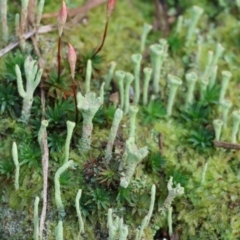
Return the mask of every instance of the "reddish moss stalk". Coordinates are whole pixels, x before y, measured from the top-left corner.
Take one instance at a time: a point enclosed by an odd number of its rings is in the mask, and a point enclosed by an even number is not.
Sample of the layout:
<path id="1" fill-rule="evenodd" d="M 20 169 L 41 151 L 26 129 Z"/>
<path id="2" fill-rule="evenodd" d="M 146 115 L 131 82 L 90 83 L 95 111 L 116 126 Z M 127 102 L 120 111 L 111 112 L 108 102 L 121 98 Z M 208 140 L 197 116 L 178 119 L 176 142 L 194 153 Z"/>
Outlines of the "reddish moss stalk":
<path id="1" fill-rule="evenodd" d="M 58 61 L 58 83 L 60 81 L 61 67 L 61 36 L 59 36 L 58 41 L 58 53 L 57 57 Z"/>
<path id="2" fill-rule="evenodd" d="M 101 44 L 93 55 L 92 58 L 94 58 L 102 49 L 104 45 L 107 34 L 108 26 L 108 20 L 105 25 L 104 34 L 103 33 L 102 43 Z"/>
<path id="3" fill-rule="evenodd" d="M 72 89 L 74 98 L 75 106 L 75 114 L 76 112 L 75 119 L 76 124 L 78 121 L 78 112 L 77 103 L 76 90 L 76 86 L 74 78 L 75 78 L 75 72 L 77 57 L 76 53 L 74 49 L 71 44 L 69 44 L 68 53 L 68 60 L 70 67 L 71 74 L 72 80 L 72 87 L 71 85 Z"/>
<path id="4" fill-rule="evenodd" d="M 58 42 L 58 81 L 60 80 L 61 66 L 61 50 L 60 52 L 61 44 L 61 38 L 63 30 L 63 28 L 66 22 L 67 18 L 67 9 L 66 5 L 64 1 L 62 1 L 62 6 L 58 14 L 57 20 L 58 26 L 58 31 L 59 35 Z"/>
<path id="5" fill-rule="evenodd" d="M 107 14 L 105 27 L 103 36 L 101 44 L 95 52 L 92 57 L 93 58 L 101 51 L 104 45 L 107 34 L 109 21 L 110 17 L 115 6 L 116 0 L 108 0 L 107 9 Z"/>

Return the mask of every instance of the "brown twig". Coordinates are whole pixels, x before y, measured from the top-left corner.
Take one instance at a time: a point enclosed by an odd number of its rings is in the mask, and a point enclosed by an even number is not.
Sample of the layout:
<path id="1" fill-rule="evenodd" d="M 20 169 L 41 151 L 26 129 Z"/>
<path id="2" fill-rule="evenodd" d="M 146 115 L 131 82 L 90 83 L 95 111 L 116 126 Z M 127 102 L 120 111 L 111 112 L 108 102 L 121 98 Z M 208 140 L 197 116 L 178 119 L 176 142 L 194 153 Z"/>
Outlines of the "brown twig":
<path id="1" fill-rule="evenodd" d="M 19 45 L 20 42 L 18 41 L 15 42 L 10 44 L 6 47 L 0 50 L 0 57 L 1 57 L 7 53 L 12 50 Z M 43 26 L 38 29 L 38 33 L 43 34 L 41 33 L 46 33 L 52 31 L 56 29 L 56 26 L 52 25 L 45 25 L 47 26 Z M 36 32 L 36 30 L 33 30 L 29 31 L 30 32 L 24 34 L 24 38 L 27 39 L 34 35 Z"/>
<path id="2" fill-rule="evenodd" d="M 68 10 L 68 15 L 70 18 L 75 16 L 77 17 L 72 20 L 73 24 L 75 21 L 76 23 L 78 19 L 82 19 L 86 14 L 87 12 L 101 4 L 105 3 L 108 0 L 95 0 L 93 1 L 88 1 L 84 6 L 77 8 Z M 1 57 L 18 46 L 19 45 L 19 41 L 17 41 L 15 42 L 10 44 L 6 47 L 0 50 L 0 57 Z M 47 26 L 43 26 L 39 27 L 38 32 L 39 34 L 46 33 L 52 31 L 56 29 L 56 26 L 54 25 L 45 25 Z M 43 13 L 42 18 L 46 18 L 57 17 L 58 13 L 59 12 L 54 12 L 56 13 L 52 13 L 44 14 Z M 24 34 L 24 36 L 25 40 L 29 38 L 36 33 L 36 29 L 30 31 L 29 32 Z"/>
<path id="3" fill-rule="evenodd" d="M 48 175 L 49 157 L 49 153 L 47 137 L 47 131 L 45 130 L 42 136 L 42 144 L 41 148 L 42 152 L 42 158 L 43 178 L 43 204 L 40 221 L 39 230 L 39 234 L 40 240 L 42 240 L 43 236 L 43 231 L 45 222 L 47 205 L 48 187 Z M 41 89 L 41 95 L 42 115 L 42 119 L 45 119 L 45 93 L 42 87 Z"/>
<path id="4" fill-rule="evenodd" d="M 240 150 L 240 144 L 236 144 L 227 142 L 217 141 L 215 139 L 214 144 L 214 146 L 220 148 L 229 149 Z"/>
<path id="5" fill-rule="evenodd" d="M 92 1 L 87 1 L 86 4 L 80 7 L 72 9 L 68 9 L 68 17 L 71 18 L 76 16 L 78 19 L 83 17 L 86 16 L 86 13 L 97 6 L 106 2 L 108 1 L 106 0 L 90 0 Z M 47 18 L 53 18 L 58 16 L 58 12 L 53 12 L 55 13 L 47 13 L 42 15 L 42 19 Z"/>
<path id="6" fill-rule="evenodd" d="M 47 207 L 48 195 L 48 175 L 49 157 L 49 153 L 47 137 L 47 131 L 45 130 L 42 136 L 41 148 L 42 156 L 42 163 L 43 183 L 43 203 L 41 215 L 40 219 L 39 232 L 39 236 L 40 240 L 44 239 L 43 238 L 43 231 L 45 223 Z M 44 68 L 43 64 L 44 62 L 37 43 L 35 36 L 34 35 L 31 37 L 34 48 L 34 49 L 38 57 L 39 67 L 43 69 Z M 43 88 L 43 80 L 41 80 L 41 98 L 42 116 L 42 120 L 46 119 L 45 118 L 45 92 Z"/>
<path id="7" fill-rule="evenodd" d="M 159 151 L 162 157 L 163 153 L 163 137 L 161 133 L 159 133 L 158 138 L 158 143 Z"/>
<path id="8" fill-rule="evenodd" d="M 167 36 L 169 32 L 169 25 L 167 11 L 168 13 L 167 5 L 165 0 L 155 0 L 155 20 L 153 26 L 154 30 L 160 29 L 162 31 L 163 35 L 163 36 Z"/>

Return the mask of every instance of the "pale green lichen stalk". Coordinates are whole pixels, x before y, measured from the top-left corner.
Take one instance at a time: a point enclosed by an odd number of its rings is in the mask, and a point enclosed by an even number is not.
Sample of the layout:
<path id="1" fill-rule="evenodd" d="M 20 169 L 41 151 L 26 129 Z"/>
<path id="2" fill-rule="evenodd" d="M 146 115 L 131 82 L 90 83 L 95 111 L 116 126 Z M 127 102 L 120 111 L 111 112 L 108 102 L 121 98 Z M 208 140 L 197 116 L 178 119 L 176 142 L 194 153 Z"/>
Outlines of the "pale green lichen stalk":
<path id="1" fill-rule="evenodd" d="M 21 0 L 22 8 L 22 9 L 26 10 L 28 6 L 29 0 Z"/>
<path id="2" fill-rule="evenodd" d="M 42 119 L 41 124 L 38 134 L 38 142 L 41 147 L 42 145 L 42 137 L 44 132 L 48 126 L 48 121 L 47 120 L 43 120 Z"/>
<path id="3" fill-rule="evenodd" d="M 59 240 L 63 240 L 63 222 L 60 220 L 58 223 L 58 224 L 55 230 L 55 234 L 56 238 L 54 239 Z"/>
<path id="4" fill-rule="evenodd" d="M 123 224 L 123 219 L 121 219 L 120 232 L 119 240 L 127 240 L 128 232 L 128 226 Z"/>
<path id="5" fill-rule="evenodd" d="M 232 115 L 233 119 L 232 135 L 231 142 L 232 143 L 234 143 L 234 145 L 237 141 L 237 134 L 239 129 L 240 119 L 240 112 L 239 110 L 237 111 L 233 111 Z"/>
<path id="6" fill-rule="evenodd" d="M 136 231 L 136 235 L 135 240 L 141 240 L 143 235 L 144 235 L 144 231 L 146 224 L 147 226 L 148 216 L 145 216 L 141 224 L 141 225 L 140 229 L 137 229 Z"/>
<path id="7" fill-rule="evenodd" d="M 114 71 L 116 67 L 117 63 L 113 61 L 110 63 L 110 67 L 107 75 L 105 78 L 105 89 L 109 89 L 110 84 L 112 79 L 114 75 Z"/>
<path id="8" fill-rule="evenodd" d="M 40 200 L 38 196 L 35 198 L 34 205 L 34 237 L 33 235 L 34 240 L 38 240 L 39 238 L 39 217 L 38 210 L 39 200 Z"/>
<path id="9" fill-rule="evenodd" d="M 36 28 L 38 29 L 40 25 L 40 23 L 42 16 L 44 6 L 45 2 L 45 0 L 40 0 L 38 5 L 37 8 L 36 23 Z"/>
<path id="10" fill-rule="evenodd" d="M 212 61 L 212 66 L 216 66 L 218 62 L 218 61 L 222 55 L 225 49 L 223 47 L 219 42 L 216 46 L 216 49 L 215 54 Z"/>
<path id="11" fill-rule="evenodd" d="M 190 72 L 186 74 L 186 78 L 188 89 L 187 88 L 186 104 L 185 106 L 187 107 L 188 105 L 193 103 L 194 96 L 194 92 L 195 86 L 197 79 L 197 74 L 194 72 Z"/>
<path id="12" fill-rule="evenodd" d="M 148 226 L 149 223 L 152 216 L 155 200 L 156 192 L 156 187 L 154 183 L 151 188 L 151 199 L 148 213 L 144 218 L 141 224 L 140 231 L 138 228 L 136 231 L 136 235 L 135 240 L 141 240 L 142 238 L 144 229 Z"/>
<path id="13" fill-rule="evenodd" d="M 189 22 L 190 22 L 190 25 L 188 29 L 186 40 L 186 45 L 187 47 L 191 44 L 194 33 L 195 30 L 198 22 L 203 12 L 203 9 L 197 6 L 193 6 L 192 11 L 192 16 Z"/>
<path id="14" fill-rule="evenodd" d="M 126 159 L 124 159 L 124 163 L 122 175 L 120 181 L 120 186 L 126 189 L 129 184 L 137 166 L 142 160 L 142 159 L 146 157 L 148 153 L 147 147 L 145 147 L 138 149 L 134 142 L 132 138 L 129 138 L 126 142 Z"/>
<path id="15" fill-rule="evenodd" d="M 27 21 L 28 13 L 28 8 L 29 0 L 21 0 L 21 15 L 20 32 L 19 38 L 20 42 L 20 46 L 23 52 L 25 49 L 26 42 L 25 39 L 24 34 L 26 30 Z"/>
<path id="16" fill-rule="evenodd" d="M 204 97 L 207 87 L 209 83 L 207 79 L 202 78 L 201 80 L 200 78 L 200 98 L 203 99 L 204 99 Z"/>
<path id="17" fill-rule="evenodd" d="M 163 38 L 161 38 L 160 40 L 159 38 L 159 43 L 162 48 L 164 53 L 163 56 L 163 60 L 165 60 L 165 59 L 168 55 L 168 46 L 169 48 L 167 40 Z"/>
<path id="18" fill-rule="evenodd" d="M 77 194 L 76 196 L 75 205 L 78 218 L 79 226 L 79 230 L 80 234 L 85 232 L 84 227 L 84 225 L 82 217 L 80 208 L 80 204 L 79 204 L 82 192 L 82 191 L 83 190 L 79 189 Z"/>
<path id="19" fill-rule="evenodd" d="M 142 55 L 140 54 L 133 54 L 131 57 L 131 59 L 134 65 L 134 80 L 135 86 L 134 91 L 135 89 L 134 96 L 134 104 L 138 104 L 140 97 L 140 75 L 141 65 Z"/>
<path id="20" fill-rule="evenodd" d="M 240 0 L 236 0 L 236 6 L 240 8 Z"/>
<path id="21" fill-rule="evenodd" d="M 112 151 L 114 143 L 116 137 L 120 122 L 122 120 L 123 112 L 122 110 L 118 108 L 115 112 L 113 121 L 112 125 L 108 139 L 105 155 L 105 160 L 106 158 L 107 163 L 109 163 L 112 157 Z"/>
<path id="22" fill-rule="evenodd" d="M 23 103 L 21 115 L 21 119 L 25 122 L 29 121 L 30 115 L 30 111 L 33 101 L 33 95 L 35 90 L 39 84 L 40 82 L 43 71 L 42 69 L 38 69 L 37 61 L 33 60 L 31 56 L 28 56 L 25 61 L 24 64 L 25 73 L 26 79 L 26 90 L 24 90 L 22 76 L 22 74 L 18 65 L 15 66 L 15 70 L 17 77 L 17 85 L 18 91 L 20 95 L 23 99 Z"/>
<path id="23" fill-rule="evenodd" d="M 129 111 L 130 101 L 130 91 L 131 83 L 133 82 L 134 78 L 134 76 L 130 73 L 127 72 L 125 75 L 125 80 L 124 78 L 125 86 L 125 97 L 124 108 L 124 112 L 126 115 Z"/>
<path id="24" fill-rule="evenodd" d="M 172 226 L 172 207 L 171 205 L 168 209 L 168 232 L 170 237 L 171 237 L 173 233 Z"/>
<path id="25" fill-rule="evenodd" d="M 216 65 L 214 66 L 213 67 L 212 72 L 210 77 L 209 78 L 209 87 L 211 88 L 215 85 L 217 76 L 218 66 Z"/>
<path id="26" fill-rule="evenodd" d="M 18 39 L 20 34 L 20 28 L 19 30 L 20 26 L 20 17 L 18 13 L 15 15 L 15 34 Z"/>
<path id="27" fill-rule="evenodd" d="M 109 236 L 109 240 L 115 240 L 116 238 L 119 226 L 120 219 L 118 218 L 120 217 L 116 217 L 114 221 L 113 218 L 113 211 L 110 207 L 110 209 L 108 209 L 108 222 Z"/>
<path id="28" fill-rule="evenodd" d="M 7 19 L 8 7 L 7 0 L 1 0 L 1 5 L 0 3 L 1 9 L 1 14 L 2 30 L 2 39 L 4 43 L 7 43 L 9 38 L 8 29 L 8 23 Z"/>
<path id="29" fill-rule="evenodd" d="M 109 231 L 109 236 L 108 240 L 127 240 L 128 232 L 128 226 L 123 224 L 123 220 L 122 218 L 120 219 L 117 215 L 114 221 L 113 216 L 113 211 L 111 207 L 109 210 L 108 208 L 108 221 L 107 223 Z"/>
<path id="30" fill-rule="evenodd" d="M 202 40 L 203 39 L 199 38 L 197 43 L 198 45 L 197 51 L 196 55 L 195 62 L 199 69 L 200 67 L 201 60 L 202 54 Z"/>
<path id="31" fill-rule="evenodd" d="M 135 141 L 135 137 L 136 123 L 136 116 L 138 111 L 138 107 L 134 106 L 130 106 L 129 116 L 130 118 L 130 125 L 129 138 L 130 138 L 134 139 L 132 140 Z"/>
<path id="32" fill-rule="evenodd" d="M 151 188 L 151 198 L 149 210 L 147 216 L 148 218 L 146 227 L 148 225 L 152 216 L 154 206 L 156 193 L 156 187 L 154 183 Z"/>
<path id="33" fill-rule="evenodd" d="M 180 183 L 179 185 L 178 183 L 174 189 L 173 186 L 173 180 L 172 175 L 169 180 L 167 185 L 168 191 L 168 195 L 164 202 L 162 207 L 160 208 L 159 209 L 160 212 L 165 215 L 165 214 L 167 210 L 172 204 L 173 201 L 176 197 L 181 195 L 184 194 L 184 187 L 181 187 Z"/>
<path id="34" fill-rule="evenodd" d="M 210 76 L 212 72 L 212 65 L 213 57 L 213 53 L 212 51 L 208 51 L 208 56 L 207 61 L 204 72 L 202 78 L 207 80 L 208 81 Z"/>
<path id="35" fill-rule="evenodd" d="M 92 62 L 93 61 L 89 60 L 88 59 L 87 64 L 86 76 L 85 81 L 85 93 L 88 94 L 86 93 L 90 92 L 91 74 L 92 76 Z"/>
<path id="36" fill-rule="evenodd" d="M 150 68 L 144 68 L 143 73 L 144 71 L 144 78 L 143 93 L 143 105 L 145 105 L 146 106 L 148 102 L 148 97 L 149 87 L 149 83 L 151 79 L 152 71 L 152 69 Z"/>
<path id="37" fill-rule="evenodd" d="M 220 140 L 221 130 L 222 132 L 223 121 L 219 119 L 215 119 L 213 122 L 213 124 L 215 132 L 215 140 L 218 141 Z"/>
<path id="38" fill-rule="evenodd" d="M 222 110 L 222 114 L 223 128 L 225 129 L 227 126 L 228 119 L 228 115 L 231 105 L 232 107 L 232 102 L 228 100 L 224 99 L 223 99 L 221 103 L 220 102 Z"/>
<path id="39" fill-rule="evenodd" d="M 145 49 L 145 47 L 147 36 L 150 32 L 152 29 L 152 25 L 150 25 L 146 23 L 144 23 L 144 24 L 141 37 L 141 43 L 140 50 L 142 53 Z"/>
<path id="40" fill-rule="evenodd" d="M 65 143 L 65 147 L 64 162 L 65 164 L 69 159 L 69 154 L 70 144 L 73 132 L 73 130 L 76 124 L 74 123 L 76 122 L 67 121 L 67 137 Z"/>
<path id="41" fill-rule="evenodd" d="M 12 149 L 12 155 L 15 166 L 15 180 L 14 182 L 15 190 L 18 190 L 19 188 L 19 178 L 20 166 L 18 158 L 18 153 L 17 146 L 16 142 L 13 142 Z"/>
<path id="42" fill-rule="evenodd" d="M 182 80 L 179 78 L 170 74 L 168 76 L 168 85 L 170 89 L 169 96 L 168 95 L 167 111 L 167 115 L 170 116 L 171 116 L 172 112 L 172 109 L 174 101 L 178 87 L 182 84 Z"/>
<path id="43" fill-rule="evenodd" d="M 181 15 L 179 16 L 178 16 L 176 28 L 176 34 L 179 34 L 181 32 L 183 24 L 183 16 Z"/>
<path id="44" fill-rule="evenodd" d="M 151 45 L 149 49 L 150 50 L 151 64 L 153 71 L 153 90 L 155 94 L 159 93 L 160 89 L 159 84 L 160 86 L 160 75 L 163 62 L 165 57 L 164 48 L 162 45 L 158 44 L 153 44 L 155 45 Z"/>
<path id="45" fill-rule="evenodd" d="M 104 86 L 104 82 L 101 87 L 100 96 L 101 97 L 96 97 L 96 94 L 92 92 L 86 93 L 85 97 L 79 92 L 78 91 L 77 98 L 77 105 L 78 109 L 82 112 L 83 117 L 83 121 L 82 136 L 80 140 L 80 151 L 84 151 L 85 152 L 89 150 L 90 150 L 91 144 L 91 138 L 93 127 L 92 120 L 98 110 L 103 103 Z"/>
<path id="46" fill-rule="evenodd" d="M 61 174 L 69 168 L 74 166 L 74 162 L 71 160 L 65 163 L 59 168 L 55 174 L 54 180 L 55 188 L 55 200 L 58 212 L 60 216 L 65 216 L 65 212 L 64 207 L 61 196 L 60 183 L 59 181 L 60 179 Z"/>
<path id="47" fill-rule="evenodd" d="M 120 103 L 120 107 L 123 111 L 124 105 L 124 100 L 125 102 L 124 98 L 125 100 L 124 95 L 124 82 L 125 74 L 127 74 L 123 71 L 121 70 L 117 70 L 119 71 L 116 71 L 115 75 L 117 83 L 119 87 Z"/>
<path id="48" fill-rule="evenodd" d="M 232 76 L 231 72 L 227 71 L 222 71 L 222 80 L 220 94 L 219 98 L 219 102 L 221 103 L 225 96 L 226 92 L 229 82 L 229 81 Z"/>

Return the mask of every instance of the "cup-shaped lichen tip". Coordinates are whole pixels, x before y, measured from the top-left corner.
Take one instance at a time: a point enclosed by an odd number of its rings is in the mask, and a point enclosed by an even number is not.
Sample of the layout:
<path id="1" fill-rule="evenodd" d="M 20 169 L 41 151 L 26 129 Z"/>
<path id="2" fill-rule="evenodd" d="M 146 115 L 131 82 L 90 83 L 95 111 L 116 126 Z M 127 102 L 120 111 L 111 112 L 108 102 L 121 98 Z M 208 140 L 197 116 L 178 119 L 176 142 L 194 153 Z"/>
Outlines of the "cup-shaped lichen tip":
<path id="1" fill-rule="evenodd" d="M 168 81 L 169 85 L 173 85 L 180 86 L 182 84 L 182 80 L 180 78 L 170 74 L 168 74 Z"/>
<path id="2" fill-rule="evenodd" d="M 159 44 L 155 44 L 151 45 L 149 49 L 151 53 L 157 56 L 160 56 L 158 55 L 162 54 L 162 46 Z"/>
<path id="3" fill-rule="evenodd" d="M 233 110 L 232 117 L 233 115 L 233 120 L 238 122 L 239 120 L 240 122 L 240 111 L 238 110 L 234 111 Z"/>
<path id="4" fill-rule="evenodd" d="M 120 70 L 116 71 L 115 75 L 118 81 L 119 78 L 120 79 L 124 79 L 126 73 L 124 71 Z"/>
<path id="5" fill-rule="evenodd" d="M 194 72 L 190 72 L 186 74 L 186 81 L 189 82 L 196 82 L 197 80 L 197 74 Z"/>
<path id="6" fill-rule="evenodd" d="M 133 54 L 131 57 L 132 62 L 137 64 L 138 63 L 142 60 L 142 55 L 140 54 Z"/>
<path id="7" fill-rule="evenodd" d="M 196 6 L 192 6 L 194 7 L 192 9 L 194 14 L 198 15 L 198 16 L 202 14 L 204 10 L 200 7 Z"/>
<path id="8" fill-rule="evenodd" d="M 222 76 L 228 78 L 229 80 L 232 76 L 232 73 L 228 71 L 222 71 Z"/>

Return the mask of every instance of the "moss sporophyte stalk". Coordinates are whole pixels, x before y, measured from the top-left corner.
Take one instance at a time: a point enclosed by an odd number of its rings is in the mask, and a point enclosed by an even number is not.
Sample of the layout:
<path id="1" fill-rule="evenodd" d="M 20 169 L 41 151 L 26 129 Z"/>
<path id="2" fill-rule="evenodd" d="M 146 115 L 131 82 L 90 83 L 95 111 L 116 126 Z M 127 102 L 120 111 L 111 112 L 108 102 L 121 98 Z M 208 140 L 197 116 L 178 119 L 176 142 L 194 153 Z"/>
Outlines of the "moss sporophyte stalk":
<path id="1" fill-rule="evenodd" d="M 0 83 L 0 198 L 0 239 L 25 239 L 44 240 L 57 239 L 123 240 L 184 239 L 198 240 L 215 239 L 240 239 L 239 229 L 240 225 L 238 199 L 240 188 L 238 169 L 238 157 L 240 134 L 239 72 L 238 15 L 239 1 L 203 1 L 197 6 L 191 1 L 182 1 L 177 5 L 172 1 L 117 1 L 113 0 L 87 1 L 81 7 L 76 0 L 56 3 L 52 1 L 9 1 L 1 0 Z"/>

